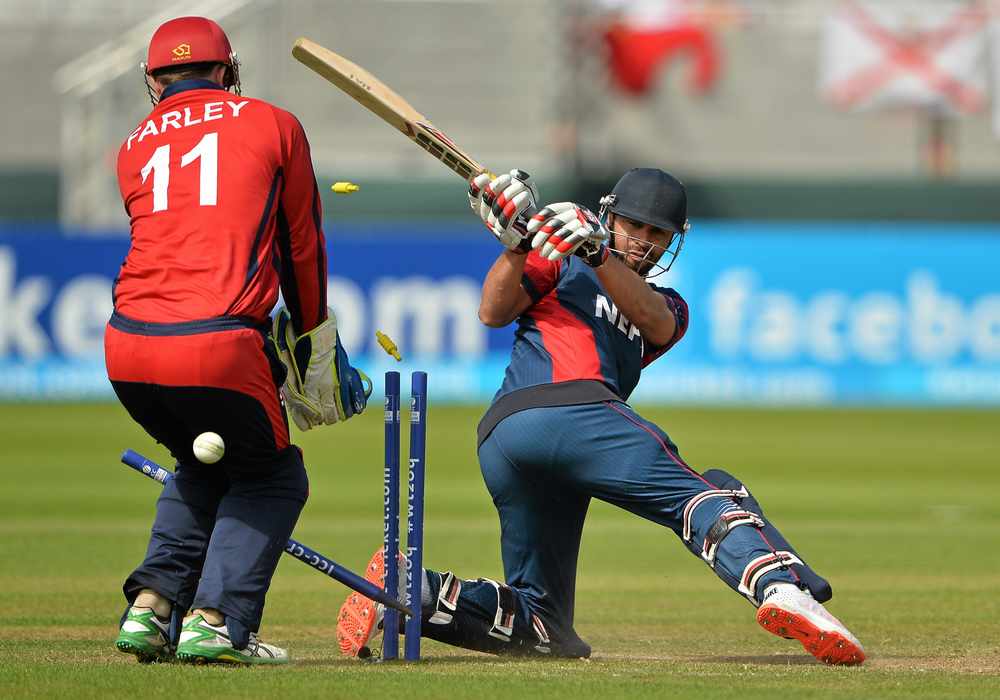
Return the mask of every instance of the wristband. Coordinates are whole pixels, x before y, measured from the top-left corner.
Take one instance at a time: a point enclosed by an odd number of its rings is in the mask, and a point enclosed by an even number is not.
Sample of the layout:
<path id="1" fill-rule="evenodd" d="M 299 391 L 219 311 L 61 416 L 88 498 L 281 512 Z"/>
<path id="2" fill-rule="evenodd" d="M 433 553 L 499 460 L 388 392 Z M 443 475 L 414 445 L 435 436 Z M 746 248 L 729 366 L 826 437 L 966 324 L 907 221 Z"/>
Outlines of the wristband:
<path id="1" fill-rule="evenodd" d="M 577 249 L 577 253 L 590 267 L 595 268 L 599 267 L 605 263 L 609 255 L 609 250 L 606 245 L 600 244 L 596 249 L 584 250 L 584 245 Z"/>

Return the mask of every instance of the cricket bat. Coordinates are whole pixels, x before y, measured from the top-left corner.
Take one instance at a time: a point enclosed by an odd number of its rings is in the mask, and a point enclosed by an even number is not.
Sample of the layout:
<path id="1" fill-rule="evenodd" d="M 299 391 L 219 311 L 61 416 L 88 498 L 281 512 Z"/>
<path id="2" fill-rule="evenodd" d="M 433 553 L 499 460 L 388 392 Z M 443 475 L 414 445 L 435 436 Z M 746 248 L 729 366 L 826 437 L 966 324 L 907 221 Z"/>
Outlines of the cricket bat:
<path id="1" fill-rule="evenodd" d="M 295 41 L 292 51 L 293 57 L 339 88 L 379 117 L 397 129 L 465 180 L 488 170 L 466 153 L 402 97 L 369 72 L 342 56 L 302 36 Z"/>

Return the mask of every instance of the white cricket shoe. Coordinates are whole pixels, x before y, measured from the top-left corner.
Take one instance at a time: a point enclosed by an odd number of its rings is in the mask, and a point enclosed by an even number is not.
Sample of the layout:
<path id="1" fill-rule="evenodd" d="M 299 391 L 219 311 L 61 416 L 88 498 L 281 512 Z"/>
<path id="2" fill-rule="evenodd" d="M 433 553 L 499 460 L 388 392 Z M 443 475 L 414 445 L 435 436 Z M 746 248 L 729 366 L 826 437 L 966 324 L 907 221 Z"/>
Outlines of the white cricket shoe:
<path id="1" fill-rule="evenodd" d="M 764 600 L 757 613 L 757 622 L 767 631 L 784 638 L 798 640 L 810 654 L 822 662 L 833 665 L 859 665 L 867 658 L 861 643 L 846 627 L 807 592 L 792 584 L 782 583 L 769 586 L 764 593 Z"/>
<path id="2" fill-rule="evenodd" d="M 201 664 L 208 663 L 226 663 L 242 665 L 271 664 L 285 664 L 289 662 L 289 655 L 285 649 L 260 641 L 255 633 L 251 633 L 248 646 L 240 650 L 233 648 L 226 625 L 213 625 L 206 621 L 201 614 L 194 614 L 185 619 L 176 652 L 177 659 L 184 662 Z"/>

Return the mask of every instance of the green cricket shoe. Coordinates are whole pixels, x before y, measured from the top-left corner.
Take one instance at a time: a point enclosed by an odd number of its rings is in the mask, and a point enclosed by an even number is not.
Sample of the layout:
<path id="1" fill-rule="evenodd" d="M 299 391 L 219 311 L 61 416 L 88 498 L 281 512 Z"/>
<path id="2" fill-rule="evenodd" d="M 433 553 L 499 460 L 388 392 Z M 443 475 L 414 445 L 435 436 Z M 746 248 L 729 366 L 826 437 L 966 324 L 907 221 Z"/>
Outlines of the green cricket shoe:
<path id="1" fill-rule="evenodd" d="M 255 634 L 251 632 L 248 646 L 244 649 L 238 650 L 233 647 L 226 625 L 210 625 L 201 614 L 195 614 L 185 620 L 176 652 L 177 659 L 183 662 L 199 664 L 212 663 L 226 663 L 239 665 L 284 664 L 289 663 L 289 656 L 286 650 L 259 640 Z"/>
<path id="2" fill-rule="evenodd" d="M 169 659 L 171 655 L 168 637 L 169 622 L 161 621 L 150 608 L 131 606 L 128 611 L 120 629 L 115 645 L 119 651 L 134 655 L 140 663 L 149 663 Z"/>

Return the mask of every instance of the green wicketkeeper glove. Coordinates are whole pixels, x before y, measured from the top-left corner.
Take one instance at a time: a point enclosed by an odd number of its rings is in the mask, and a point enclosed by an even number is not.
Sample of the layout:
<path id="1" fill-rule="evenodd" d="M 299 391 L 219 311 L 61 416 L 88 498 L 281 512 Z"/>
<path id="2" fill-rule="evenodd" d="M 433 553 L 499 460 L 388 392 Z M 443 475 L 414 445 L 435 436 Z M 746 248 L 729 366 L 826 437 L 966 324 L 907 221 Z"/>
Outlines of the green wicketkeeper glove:
<path id="1" fill-rule="evenodd" d="M 293 331 L 289 312 L 283 306 L 274 316 L 272 332 L 277 351 L 288 372 L 281 392 L 291 417 L 300 430 L 306 431 L 318 425 L 331 424 L 347 419 L 364 410 L 373 385 L 368 377 L 350 365 L 347 353 L 339 342 L 336 317 L 332 309 L 328 309 L 328 319 L 308 332 L 296 337 Z"/>

